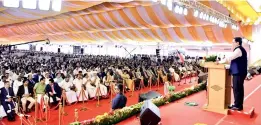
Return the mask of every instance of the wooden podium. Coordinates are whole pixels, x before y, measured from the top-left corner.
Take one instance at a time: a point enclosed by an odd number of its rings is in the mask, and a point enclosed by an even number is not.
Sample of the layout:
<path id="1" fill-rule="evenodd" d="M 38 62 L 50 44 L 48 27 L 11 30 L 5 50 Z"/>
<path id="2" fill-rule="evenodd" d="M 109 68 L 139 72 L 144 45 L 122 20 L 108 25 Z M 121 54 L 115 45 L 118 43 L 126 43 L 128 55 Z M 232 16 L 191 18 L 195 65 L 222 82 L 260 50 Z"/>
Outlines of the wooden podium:
<path id="1" fill-rule="evenodd" d="M 228 114 L 228 106 L 230 105 L 231 99 L 231 84 L 232 80 L 230 75 L 229 74 L 229 70 L 225 68 L 225 65 L 223 64 L 216 64 L 213 62 L 205 62 L 204 67 L 207 68 L 208 68 L 208 81 L 207 92 L 207 96 L 208 102 L 207 100 L 207 105 L 205 105 L 204 110 L 224 114 Z"/>

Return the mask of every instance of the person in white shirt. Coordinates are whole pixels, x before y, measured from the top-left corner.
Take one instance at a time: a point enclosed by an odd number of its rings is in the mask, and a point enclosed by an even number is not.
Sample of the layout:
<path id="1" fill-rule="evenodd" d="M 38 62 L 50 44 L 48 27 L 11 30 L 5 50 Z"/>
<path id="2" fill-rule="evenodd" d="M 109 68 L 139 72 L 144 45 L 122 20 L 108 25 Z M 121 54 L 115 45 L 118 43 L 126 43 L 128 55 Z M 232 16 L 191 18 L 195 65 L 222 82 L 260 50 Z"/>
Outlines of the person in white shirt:
<path id="1" fill-rule="evenodd" d="M 90 76 L 89 78 L 90 74 L 86 73 L 84 79 L 83 77 L 83 82 L 86 86 L 86 88 L 90 97 L 90 98 L 94 98 L 95 96 L 96 88 L 93 84 L 92 86 L 91 80 Z"/>
<path id="2" fill-rule="evenodd" d="M 102 83 L 101 79 L 96 75 L 98 74 L 93 74 L 92 79 L 91 77 L 91 82 L 95 83 L 96 88 L 95 95 L 98 96 L 103 96 L 103 97 L 107 96 L 107 87 L 104 85 L 100 83 Z"/>
<path id="3" fill-rule="evenodd" d="M 76 102 L 77 100 L 77 95 L 75 91 L 71 90 L 72 86 L 73 88 L 73 84 L 70 80 L 70 76 L 68 76 L 70 75 L 66 76 L 64 80 L 62 82 L 58 83 L 61 88 L 63 89 L 63 93 L 65 93 L 68 101 L 70 103 Z"/>
<path id="4" fill-rule="evenodd" d="M 17 94 L 19 86 L 23 85 L 22 79 L 23 80 L 21 76 L 19 76 L 17 80 L 14 81 L 13 85 L 13 89 L 15 96 Z"/>
<path id="5" fill-rule="evenodd" d="M 76 89 L 77 97 L 78 97 L 78 101 L 87 100 L 88 100 L 88 91 L 87 93 L 86 88 L 82 78 L 82 74 L 83 73 L 79 72 L 76 79 L 74 79 L 73 83 Z"/>
<path id="6" fill-rule="evenodd" d="M 63 81 L 63 79 L 60 72 L 59 71 L 56 75 L 56 78 L 54 80 L 55 82 L 59 84 L 59 83 Z"/>
<path id="7" fill-rule="evenodd" d="M 174 76 L 175 81 L 179 81 L 180 79 L 179 75 L 176 73 L 173 67 L 172 66 L 169 70 L 172 76 L 173 78 Z"/>

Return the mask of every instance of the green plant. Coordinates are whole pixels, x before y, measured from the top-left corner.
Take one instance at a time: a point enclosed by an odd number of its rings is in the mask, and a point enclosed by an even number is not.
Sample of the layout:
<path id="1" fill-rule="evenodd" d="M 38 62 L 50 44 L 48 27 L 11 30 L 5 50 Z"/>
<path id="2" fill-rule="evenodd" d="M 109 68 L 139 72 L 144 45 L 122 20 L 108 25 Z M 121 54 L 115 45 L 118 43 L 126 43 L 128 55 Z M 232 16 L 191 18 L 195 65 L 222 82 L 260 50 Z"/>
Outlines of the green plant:
<path id="1" fill-rule="evenodd" d="M 83 122 L 76 122 L 69 124 L 72 125 L 110 125 L 115 124 L 139 113 L 142 105 L 143 105 L 143 102 L 141 102 L 134 105 L 127 107 L 122 108 L 124 109 L 117 110 L 112 113 L 104 113 L 103 115 L 99 115 L 94 118 L 94 119 L 82 121 Z M 160 106 L 167 104 L 170 102 L 172 102 L 190 95 L 206 89 L 206 84 L 204 83 L 200 83 L 202 84 L 195 85 L 180 92 L 172 93 L 171 93 L 168 95 L 154 99 L 152 99 L 152 101 L 155 105 Z"/>
<path id="2" fill-rule="evenodd" d="M 217 56 L 216 55 L 212 55 L 207 57 L 206 56 L 205 62 L 215 62 L 217 58 Z"/>

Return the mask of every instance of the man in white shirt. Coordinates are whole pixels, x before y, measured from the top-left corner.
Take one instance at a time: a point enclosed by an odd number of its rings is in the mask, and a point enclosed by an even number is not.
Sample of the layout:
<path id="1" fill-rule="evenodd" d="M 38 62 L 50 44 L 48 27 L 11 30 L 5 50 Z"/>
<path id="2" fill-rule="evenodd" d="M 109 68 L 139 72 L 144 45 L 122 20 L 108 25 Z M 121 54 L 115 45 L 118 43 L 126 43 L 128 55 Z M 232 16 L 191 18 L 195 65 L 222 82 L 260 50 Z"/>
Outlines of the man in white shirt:
<path id="1" fill-rule="evenodd" d="M 20 75 L 17 80 L 14 81 L 13 86 L 14 94 L 16 95 L 18 91 L 19 86 L 23 85 L 22 78 Z"/>
<path id="2" fill-rule="evenodd" d="M 73 84 L 75 85 L 76 89 L 77 96 L 79 101 L 86 100 L 88 100 L 88 91 L 87 93 L 86 88 L 82 78 L 82 73 L 80 72 L 77 76 L 77 77 L 78 78 L 74 79 Z"/>
<path id="3" fill-rule="evenodd" d="M 234 100 L 234 105 L 228 107 L 229 109 L 236 110 L 240 111 L 243 110 L 244 92 L 244 81 L 246 77 L 247 73 L 247 54 L 246 50 L 242 47 L 242 38 L 238 37 L 237 37 L 233 39 L 232 45 L 234 50 L 231 57 L 224 60 L 225 61 L 217 62 L 220 63 L 230 63 L 230 68 L 229 66 L 230 72 L 230 73 L 233 77 L 233 86 Z"/>
<path id="4" fill-rule="evenodd" d="M 75 91 L 71 90 L 71 89 L 73 86 L 73 84 L 70 80 L 70 76 L 68 76 L 70 75 L 66 76 L 64 80 L 62 82 L 58 83 L 61 88 L 63 89 L 63 95 L 65 92 L 66 96 L 66 97 L 69 103 L 72 103 L 77 101 L 77 95 Z"/>

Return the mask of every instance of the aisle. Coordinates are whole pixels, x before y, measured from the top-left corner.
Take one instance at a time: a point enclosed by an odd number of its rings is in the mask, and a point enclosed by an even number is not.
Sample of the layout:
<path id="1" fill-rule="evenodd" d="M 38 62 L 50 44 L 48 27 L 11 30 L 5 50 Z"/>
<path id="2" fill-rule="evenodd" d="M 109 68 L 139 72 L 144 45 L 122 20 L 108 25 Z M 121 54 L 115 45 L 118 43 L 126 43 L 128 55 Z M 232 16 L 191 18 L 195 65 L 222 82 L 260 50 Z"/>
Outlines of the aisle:
<path id="1" fill-rule="evenodd" d="M 202 110 L 202 108 L 206 101 L 206 92 L 204 91 L 201 92 L 180 100 L 176 102 L 160 107 L 161 116 L 162 120 L 162 125 L 193 125 L 197 123 L 203 123 L 209 125 L 260 125 L 261 123 L 261 117 L 259 116 L 261 113 L 261 106 L 260 108 L 261 103 L 259 98 L 261 94 L 261 76 L 256 77 L 250 81 L 246 81 L 245 84 L 245 102 L 244 106 L 253 107 L 251 106 L 255 107 L 255 109 L 256 115 L 251 119 L 244 119 L 240 117 L 234 116 L 227 115 L 229 116 L 227 116 L 220 114 L 209 112 Z M 132 117 L 118 124 L 119 125 L 139 125 L 139 119 L 135 117 Z M 200 105 L 199 106 L 193 107 L 189 107 L 184 105 L 185 102 L 196 102 Z"/>
<path id="2" fill-rule="evenodd" d="M 101 106 L 100 107 L 96 107 L 97 101 L 90 101 L 84 104 L 85 108 L 86 107 L 90 110 L 84 111 L 79 111 L 79 120 L 81 121 L 93 118 L 97 116 L 98 115 L 104 114 L 105 112 L 109 112 L 111 107 L 110 99 L 104 99 L 100 101 Z M 68 115 L 63 117 L 62 124 L 65 125 L 66 125 L 74 121 L 74 110 L 76 109 L 80 109 L 84 105 L 80 102 L 74 105 L 68 106 L 65 107 L 65 112 L 69 114 Z M 129 106 L 138 103 L 138 97 L 139 93 L 144 93 L 149 91 L 150 89 L 148 88 L 146 88 L 141 91 L 136 91 L 134 92 L 132 97 L 130 97 L 131 93 L 132 92 L 128 92 L 126 95 L 127 99 L 128 97 L 127 106 Z M 57 125 L 58 123 L 58 110 L 53 110 L 50 112 L 50 116 L 48 122 L 49 123 L 42 122 L 38 122 L 38 124 L 36 125 Z M 17 115 L 15 122 L 8 122 L 6 117 L 1 121 L 7 125 L 16 125 L 20 124 L 20 120 L 19 119 Z M 188 84 L 188 81 L 187 84 L 183 84 L 179 86 L 176 86 L 176 87 L 177 91 L 179 91 L 189 87 L 194 84 Z M 160 86 L 159 93 L 163 94 L 163 86 Z M 152 90 L 156 90 L 158 88 L 156 87 L 152 87 Z M 30 121 L 33 122 L 33 118 L 30 118 Z M 34 116 L 34 113 L 31 113 L 32 116 Z M 175 83 L 175 85 L 179 84 L 177 83 Z"/>

